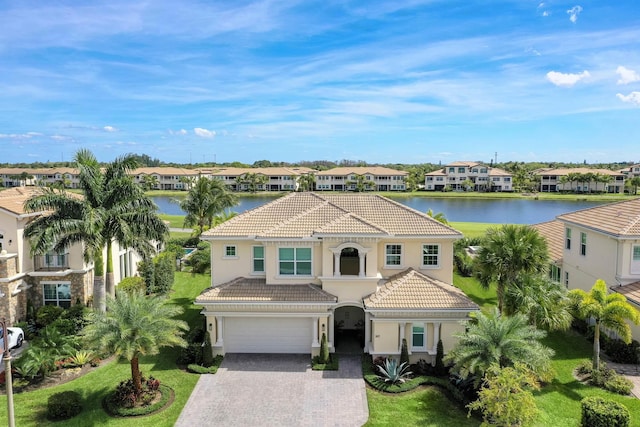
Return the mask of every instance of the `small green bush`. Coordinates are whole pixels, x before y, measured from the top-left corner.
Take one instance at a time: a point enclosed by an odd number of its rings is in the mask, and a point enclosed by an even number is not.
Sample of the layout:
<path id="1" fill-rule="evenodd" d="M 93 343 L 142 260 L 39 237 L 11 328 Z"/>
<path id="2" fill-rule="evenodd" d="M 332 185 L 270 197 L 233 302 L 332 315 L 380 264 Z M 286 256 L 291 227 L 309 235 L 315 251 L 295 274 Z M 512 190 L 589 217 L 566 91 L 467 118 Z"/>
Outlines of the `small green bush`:
<path id="1" fill-rule="evenodd" d="M 582 375 L 590 375 L 593 369 L 593 363 L 591 360 L 585 359 L 580 362 L 576 368 L 576 370 L 577 374 Z"/>
<path id="2" fill-rule="evenodd" d="M 446 373 L 446 369 L 443 362 L 444 355 L 443 344 L 441 339 L 438 339 L 435 363 L 434 371 L 435 369 L 435 374 L 439 376 L 443 375 Z"/>
<path id="3" fill-rule="evenodd" d="M 322 334 L 320 346 L 320 350 L 319 359 L 320 363 L 322 363 L 326 364 L 329 360 L 329 351 L 326 334 L 323 332 Z"/>
<path id="4" fill-rule="evenodd" d="M 153 404 L 148 404 L 144 406 L 126 407 L 120 406 L 116 397 L 116 392 L 113 393 L 107 396 L 103 402 L 103 406 L 111 415 L 124 417 L 139 416 L 147 415 L 157 411 L 165 407 L 174 393 L 172 388 L 160 383 L 157 390 L 161 393 L 161 397 L 159 401 Z"/>
<path id="5" fill-rule="evenodd" d="M 217 371 L 219 367 L 214 365 L 215 366 L 205 367 L 200 365 L 194 364 L 189 364 L 187 367 L 187 371 L 192 373 L 201 374 L 215 374 Z"/>
<path id="6" fill-rule="evenodd" d="M 314 356 L 312 359 L 312 370 L 321 371 L 332 371 L 339 370 L 338 356 L 334 353 L 329 356 L 327 361 L 322 362 L 320 356 Z"/>
<path id="7" fill-rule="evenodd" d="M 600 397 L 593 396 L 585 398 L 581 401 L 582 412 L 581 425 L 584 427 L 625 427 L 629 426 L 630 420 L 630 414 L 627 408 L 623 405 L 614 401 L 604 399 Z"/>
<path id="8" fill-rule="evenodd" d="M 613 362 L 627 364 L 640 364 L 640 343 L 635 340 L 628 344 L 619 339 L 607 339 L 604 350 L 605 352 Z"/>
<path id="9" fill-rule="evenodd" d="M 41 307 L 37 310 L 36 317 L 36 324 L 40 327 L 44 327 L 52 323 L 59 318 L 63 314 L 64 308 L 52 305 L 46 305 Z"/>
<path id="10" fill-rule="evenodd" d="M 629 395 L 633 387 L 633 383 L 629 380 L 623 376 L 617 374 L 605 382 L 604 387 L 607 390 L 618 394 L 625 395 Z"/>
<path id="11" fill-rule="evenodd" d="M 146 293 L 146 286 L 145 281 L 142 277 L 136 276 L 131 277 L 127 277 L 122 280 L 118 285 L 118 290 L 124 292 L 130 293 L 137 292 Z"/>
<path id="12" fill-rule="evenodd" d="M 82 400 L 80 395 L 75 391 L 64 391 L 49 396 L 47 403 L 47 409 L 46 418 L 53 421 L 69 419 L 81 413 L 82 411 Z"/>

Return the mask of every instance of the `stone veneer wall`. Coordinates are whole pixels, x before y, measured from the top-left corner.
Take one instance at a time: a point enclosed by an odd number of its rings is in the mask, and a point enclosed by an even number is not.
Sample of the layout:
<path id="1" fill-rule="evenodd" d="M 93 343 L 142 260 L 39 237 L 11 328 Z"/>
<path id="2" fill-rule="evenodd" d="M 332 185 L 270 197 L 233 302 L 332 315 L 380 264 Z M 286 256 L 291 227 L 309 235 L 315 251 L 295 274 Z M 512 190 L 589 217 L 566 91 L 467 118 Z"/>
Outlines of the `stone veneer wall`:
<path id="1" fill-rule="evenodd" d="M 29 298 L 35 310 L 41 307 L 44 303 L 42 282 L 71 282 L 71 305 L 75 305 L 78 301 L 82 304 L 87 304 L 92 294 L 92 272 L 84 273 L 73 273 L 63 276 L 38 276 L 36 277 L 30 276 L 28 280 L 31 287 L 29 290 Z"/>
<path id="2" fill-rule="evenodd" d="M 0 317 L 4 317 L 11 324 L 26 319 L 26 295 L 22 292 L 12 295 L 13 292 L 22 281 L 24 279 L 20 278 L 19 279 L 8 281 L 0 281 L 0 294 L 5 294 L 0 299 Z M 0 279 L 7 279 L 17 275 L 17 254 L 0 253 Z"/>

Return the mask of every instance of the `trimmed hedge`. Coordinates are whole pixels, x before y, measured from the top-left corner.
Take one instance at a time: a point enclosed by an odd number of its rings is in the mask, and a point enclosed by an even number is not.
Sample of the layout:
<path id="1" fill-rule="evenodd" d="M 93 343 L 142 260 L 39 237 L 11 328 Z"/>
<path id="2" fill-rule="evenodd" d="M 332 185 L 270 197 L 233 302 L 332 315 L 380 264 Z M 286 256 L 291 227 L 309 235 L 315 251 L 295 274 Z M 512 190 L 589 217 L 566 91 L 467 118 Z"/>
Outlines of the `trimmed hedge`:
<path id="1" fill-rule="evenodd" d="M 218 371 L 219 366 L 214 365 L 209 367 L 205 367 L 197 364 L 189 364 L 187 367 L 187 371 L 192 373 L 199 374 L 214 374 Z"/>
<path id="2" fill-rule="evenodd" d="M 81 413 L 83 409 L 82 404 L 82 400 L 80 394 L 75 391 L 65 391 L 63 392 L 56 393 L 48 397 L 47 404 L 47 410 L 46 415 L 47 419 L 52 421 L 67 420 Z"/>
<path id="3" fill-rule="evenodd" d="M 625 427 L 629 426 L 630 420 L 630 414 L 627 408 L 623 405 L 617 402 L 597 397 L 588 397 L 581 400 L 582 412 L 581 426 L 586 427 Z"/>
<path id="4" fill-rule="evenodd" d="M 320 356 L 314 356 L 312 359 L 312 370 L 323 371 L 334 371 L 339 370 L 339 362 L 337 354 L 334 353 L 329 355 L 329 360 L 322 364 Z"/>

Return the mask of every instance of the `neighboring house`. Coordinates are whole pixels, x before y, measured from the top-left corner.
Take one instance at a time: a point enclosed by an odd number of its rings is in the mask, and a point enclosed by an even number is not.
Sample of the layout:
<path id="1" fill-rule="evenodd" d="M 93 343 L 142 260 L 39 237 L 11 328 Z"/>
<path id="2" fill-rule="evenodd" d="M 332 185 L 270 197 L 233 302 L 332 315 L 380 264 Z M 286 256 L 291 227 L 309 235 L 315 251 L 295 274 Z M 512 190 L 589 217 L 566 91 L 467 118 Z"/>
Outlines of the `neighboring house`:
<path id="1" fill-rule="evenodd" d="M 425 179 L 425 190 L 430 191 L 441 191 L 447 188 L 454 190 L 495 191 L 499 192 L 506 191 L 513 191 L 513 177 L 509 172 L 483 164 L 479 162 L 463 161 L 457 161 L 446 165 L 442 168 L 426 174 Z"/>
<path id="2" fill-rule="evenodd" d="M 565 284 L 568 289 L 582 289 L 589 292 L 597 279 L 605 280 L 611 290 L 624 295 L 636 308 L 640 310 L 640 198 L 604 205 L 560 215 L 553 221 L 533 226 L 547 239 L 551 259 L 560 269 L 557 273 L 560 282 Z M 632 326 L 634 338 L 640 341 L 640 326 Z"/>
<path id="3" fill-rule="evenodd" d="M 405 191 L 408 172 L 377 166 L 372 166 L 368 167 L 340 167 L 318 172 L 316 174 L 316 190 L 321 191 L 354 191 L 360 189 L 366 191 Z"/>
<path id="4" fill-rule="evenodd" d="M 65 167 L 59 167 L 57 168 L 0 168 L 0 179 L 3 187 L 33 186 L 36 185 L 63 185 L 68 188 L 77 188 L 79 182 L 77 169 Z"/>
<path id="5" fill-rule="evenodd" d="M 453 285 L 453 242 L 462 237 L 461 233 L 420 212 L 380 196 L 365 194 L 328 195 L 305 192 L 293 193 L 240 215 L 202 234 L 201 239 L 211 244 L 212 287 L 205 290 L 197 297 L 195 303 L 202 306 L 214 353 L 242 352 L 255 353 L 297 353 L 318 354 L 322 334 L 326 333 L 331 352 L 343 345 L 358 345 L 373 355 L 398 355 L 404 338 L 413 359 L 433 360 L 438 340 L 442 339 L 446 352 L 454 345 L 453 333 L 464 330 L 460 322 L 479 307 Z"/>
<path id="6" fill-rule="evenodd" d="M 89 301 L 93 291 L 93 264 L 84 262 L 82 246 L 78 244 L 71 247 L 64 253 L 50 253 L 32 256 L 29 242 L 23 238 L 24 227 L 33 218 L 43 213 L 25 213 L 23 206 L 24 202 L 37 192 L 36 188 L 18 187 L 0 191 L 0 317 L 6 317 L 10 324 L 25 319 L 26 313 L 27 299 L 37 308 L 43 305 L 54 305 L 68 307 L 78 302 L 85 304 Z M 115 284 L 119 282 L 122 278 L 136 274 L 139 257 L 131 250 L 122 250 L 114 243 L 113 251 Z"/>
<path id="7" fill-rule="evenodd" d="M 264 177 L 264 181 L 255 186 L 257 191 L 295 191 L 299 188 L 298 179 L 303 175 L 316 172 L 315 170 L 304 167 L 276 167 L 254 168 L 241 168 L 229 167 L 209 170 L 203 169 L 201 171 L 202 175 L 220 179 L 233 191 L 249 191 L 251 184 L 242 178 L 249 174 L 253 174 Z"/>
<path id="8" fill-rule="evenodd" d="M 628 179 L 640 176 L 640 164 L 635 164 L 620 170 L 619 172 L 625 175 L 626 179 Z"/>
<path id="9" fill-rule="evenodd" d="M 197 170 L 186 169 L 174 167 L 142 167 L 134 170 L 130 173 L 134 178 L 134 182 L 140 185 L 153 184 L 151 189 L 164 190 L 189 190 L 190 184 L 198 178 L 199 174 Z"/>
<path id="10" fill-rule="evenodd" d="M 625 174 L 606 169 L 578 168 L 560 168 L 558 169 L 547 168 L 535 170 L 533 174 L 539 181 L 539 192 L 557 192 L 562 191 L 583 192 L 593 192 L 624 193 Z"/>

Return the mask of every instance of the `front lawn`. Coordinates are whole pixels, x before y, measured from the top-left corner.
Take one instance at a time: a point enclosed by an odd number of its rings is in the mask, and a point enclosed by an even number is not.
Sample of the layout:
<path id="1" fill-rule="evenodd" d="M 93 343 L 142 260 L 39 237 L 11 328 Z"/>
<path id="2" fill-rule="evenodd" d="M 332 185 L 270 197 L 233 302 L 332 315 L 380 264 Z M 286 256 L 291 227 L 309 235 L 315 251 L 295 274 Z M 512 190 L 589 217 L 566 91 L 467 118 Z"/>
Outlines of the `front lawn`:
<path id="1" fill-rule="evenodd" d="M 140 362 L 140 368 L 145 376 L 152 375 L 175 391 L 175 402 L 166 410 L 154 415 L 128 419 L 111 417 L 104 412 L 101 405 L 102 399 L 115 388 L 119 381 L 130 378 L 131 373 L 128 361 L 115 361 L 73 381 L 51 388 L 14 395 L 15 420 L 17 426 L 98 426 L 119 426 L 154 427 L 173 426 L 200 376 L 177 369 L 175 362 L 180 349 L 164 348 L 158 356 L 143 357 Z M 188 273 L 177 273 L 171 296 L 171 301 L 183 307 L 185 311 L 179 318 L 188 322 L 192 328 L 199 325 L 202 320 L 199 308 L 191 303 L 201 291 L 210 285 L 210 276 L 192 276 Z M 77 391 L 83 397 L 84 409 L 81 414 L 61 424 L 48 421 L 41 415 L 46 411 L 47 398 L 54 393 L 68 390 Z M 0 425 L 7 425 L 6 396 L 0 397 Z"/>

